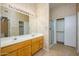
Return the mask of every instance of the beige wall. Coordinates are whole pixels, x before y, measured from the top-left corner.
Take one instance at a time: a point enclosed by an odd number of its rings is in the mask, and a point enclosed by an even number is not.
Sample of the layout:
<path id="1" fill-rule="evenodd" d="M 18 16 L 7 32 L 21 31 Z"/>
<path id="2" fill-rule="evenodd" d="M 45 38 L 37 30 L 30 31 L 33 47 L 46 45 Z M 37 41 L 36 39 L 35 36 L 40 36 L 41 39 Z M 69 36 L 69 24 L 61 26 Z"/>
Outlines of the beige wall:
<path id="1" fill-rule="evenodd" d="M 50 9 L 50 19 L 53 18 L 63 18 L 63 17 L 72 15 L 76 14 L 76 4 L 62 4 L 62 5 L 51 8 Z"/>
<path id="2" fill-rule="evenodd" d="M 29 32 L 32 33 L 38 33 L 38 27 L 37 29 L 38 22 L 37 24 L 38 21 L 36 16 L 29 16 Z"/>
<path id="3" fill-rule="evenodd" d="M 37 28 L 38 26 L 38 32 L 43 33 L 45 37 L 45 43 L 44 41 L 45 45 L 44 43 L 45 49 L 48 49 L 49 47 L 49 4 L 38 4 L 37 7 L 37 14 L 38 24 Z"/>

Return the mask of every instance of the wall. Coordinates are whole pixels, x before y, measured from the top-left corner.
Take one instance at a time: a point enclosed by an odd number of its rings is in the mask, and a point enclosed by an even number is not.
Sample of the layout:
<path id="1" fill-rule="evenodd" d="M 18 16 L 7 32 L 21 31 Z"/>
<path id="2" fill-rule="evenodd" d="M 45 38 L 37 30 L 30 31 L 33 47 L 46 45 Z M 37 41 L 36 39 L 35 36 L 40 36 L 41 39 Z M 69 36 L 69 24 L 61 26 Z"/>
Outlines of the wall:
<path id="1" fill-rule="evenodd" d="M 29 21 L 30 22 L 30 25 L 31 27 L 30 28 L 32 28 L 30 29 L 33 34 L 35 31 L 36 33 L 43 33 L 44 34 L 45 40 L 44 40 L 44 48 L 47 49 L 49 48 L 49 4 L 37 4 L 37 8 L 36 9 L 37 14 L 36 17 L 33 17 L 33 19 Z M 36 19 L 35 19 L 36 18 Z"/>
<path id="2" fill-rule="evenodd" d="M 49 4 L 38 4 L 37 7 L 37 14 L 38 24 L 37 29 L 38 27 L 38 32 L 43 33 L 45 37 L 45 42 L 44 46 L 46 46 L 44 48 L 48 49 L 49 47 Z M 40 29 L 39 30 L 39 28 L 40 28 Z"/>
<path id="3" fill-rule="evenodd" d="M 66 16 L 74 15 L 76 12 L 76 4 L 64 4 L 54 7 L 50 8 L 50 15 L 51 17 L 49 18 L 62 18 Z"/>

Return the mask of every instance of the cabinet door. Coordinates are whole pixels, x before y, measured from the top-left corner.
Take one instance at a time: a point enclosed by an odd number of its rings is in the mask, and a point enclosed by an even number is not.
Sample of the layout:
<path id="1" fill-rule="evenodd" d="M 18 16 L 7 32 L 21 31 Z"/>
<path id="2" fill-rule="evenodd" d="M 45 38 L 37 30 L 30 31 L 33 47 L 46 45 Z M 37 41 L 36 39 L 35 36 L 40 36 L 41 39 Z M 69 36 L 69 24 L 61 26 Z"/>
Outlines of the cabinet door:
<path id="1" fill-rule="evenodd" d="M 6 56 L 17 56 L 17 51 L 13 51 L 15 52 L 8 53 Z"/>
<path id="2" fill-rule="evenodd" d="M 39 41 L 37 39 L 36 41 L 32 41 L 32 54 L 33 54 L 39 50 Z"/>
<path id="3" fill-rule="evenodd" d="M 18 56 L 31 56 L 31 46 L 24 46 L 26 47 L 22 47 L 22 48 L 18 50 Z"/>
<path id="4" fill-rule="evenodd" d="M 41 39 L 39 45 L 39 49 L 43 48 L 43 39 Z"/>
<path id="5" fill-rule="evenodd" d="M 43 48 L 43 39 L 45 38 L 41 37 L 39 39 L 39 49 Z"/>
<path id="6" fill-rule="evenodd" d="M 27 56 L 31 56 L 31 46 L 28 46 L 24 47 L 24 55 Z"/>
<path id="7" fill-rule="evenodd" d="M 36 48 L 35 45 L 32 45 L 32 55 L 36 52 Z"/>
<path id="8" fill-rule="evenodd" d="M 0 57 L 1 55 L 1 47 L 0 49 Z"/>
<path id="9" fill-rule="evenodd" d="M 24 56 L 25 51 L 24 53 L 24 47 L 19 49 L 18 50 L 18 54 L 17 52 L 18 56 Z"/>

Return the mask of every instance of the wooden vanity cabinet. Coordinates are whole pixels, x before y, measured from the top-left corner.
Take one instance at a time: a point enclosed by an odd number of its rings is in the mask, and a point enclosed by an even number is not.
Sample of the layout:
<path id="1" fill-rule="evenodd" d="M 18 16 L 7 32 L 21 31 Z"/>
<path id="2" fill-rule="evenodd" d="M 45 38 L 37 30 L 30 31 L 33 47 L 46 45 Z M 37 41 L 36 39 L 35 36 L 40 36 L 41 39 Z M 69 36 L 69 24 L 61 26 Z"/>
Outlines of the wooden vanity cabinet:
<path id="1" fill-rule="evenodd" d="M 43 48 L 43 36 L 35 38 L 34 38 L 30 40 L 28 40 L 14 44 L 1 48 L 1 56 L 29 56 L 33 55 L 42 48 Z"/>

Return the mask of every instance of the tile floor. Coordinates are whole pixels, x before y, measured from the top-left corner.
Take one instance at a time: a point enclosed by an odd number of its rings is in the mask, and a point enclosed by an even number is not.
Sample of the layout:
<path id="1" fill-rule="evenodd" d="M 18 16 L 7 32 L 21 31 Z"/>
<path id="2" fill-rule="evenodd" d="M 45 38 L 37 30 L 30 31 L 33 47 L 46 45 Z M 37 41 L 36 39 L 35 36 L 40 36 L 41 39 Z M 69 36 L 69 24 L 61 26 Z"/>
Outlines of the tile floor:
<path id="1" fill-rule="evenodd" d="M 50 48 L 49 52 L 47 52 L 44 50 L 43 49 L 36 53 L 34 56 L 77 56 L 76 49 L 72 47 L 66 46 L 62 44 L 59 44 L 58 42 L 58 44 L 51 48 Z"/>

